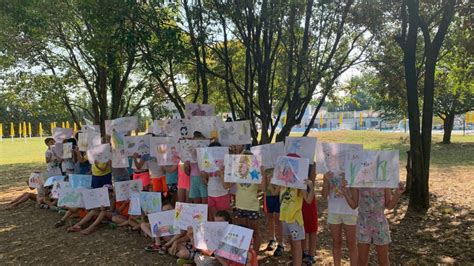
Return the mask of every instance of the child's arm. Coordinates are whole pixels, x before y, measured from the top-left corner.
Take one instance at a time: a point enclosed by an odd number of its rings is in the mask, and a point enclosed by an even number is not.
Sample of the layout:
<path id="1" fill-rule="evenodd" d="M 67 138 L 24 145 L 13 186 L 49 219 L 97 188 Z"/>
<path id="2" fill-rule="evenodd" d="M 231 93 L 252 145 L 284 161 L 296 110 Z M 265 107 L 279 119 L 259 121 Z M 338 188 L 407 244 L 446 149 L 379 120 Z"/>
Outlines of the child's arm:
<path id="1" fill-rule="evenodd" d="M 190 162 L 191 161 L 186 161 L 184 164 L 184 169 L 183 169 L 187 176 L 188 175 L 189 177 L 191 169 Z"/>
<path id="2" fill-rule="evenodd" d="M 201 171 L 200 175 L 203 183 L 207 186 L 208 185 L 209 175 L 209 174 L 203 171 Z"/>
<path id="3" fill-rule="evenodd" d="M 329 180 L 334 177 L 334 174 L 330 171 L 326 173 L 325 173 L 323 177 L 323 183 L 322 196 L 323 198 L 327 198 L 329 194 L 329 185 L 330 181 Z"/>
<path id="4" fill-rule="evenodd" d="M 392 196 L 391 190 L 388 188 L 385 189 L 385 207 L 390 210 L 394 208 L 398 203 L 401 196 L 404 192 L 405 191 L 405 187 L 403 183 L 401 183 L 400 181 L 399 186 L 394 195 Z"/>
<path id="5" fill-rule="evenodd" d="M 308 179 L 305 183 L 307 184 L 307 190 L 304 191 L 304 199 L 309 205 L 313 200 L 315 195 L 314 192 L 314 185 L 312 181 L 313 180 Z M 309 189 L 309 193 L 308 191 Z"/>
<path id="6" fill-rule="evenodd" d="M 137 170 L 141 170 L 145 162 L 144 160 L 138 160 L 139 156 L 137 153 L 134 153 L 133 157 L 135 165 Z"/>
<path id="7" fill-rule="evenodd" d="M 352 209 L 356 209 L 358 207 L 359 197 L 359 190 L 356 188 L 347 188 L 347 183 L 345 179 L 343 179 L 342 182 L 342 193 L 344 196 L 348 204 Z"/>
<path id="8" fill-rule="evenodd" d="M 115 211 L 118 213 L 122 213 L 122 211 L 126 208 L 130 201 L 131 200 L 126 200 L 125 202 L 124 200 L 120 207 Z"/>
<path id="9" fill-rule="evenodd" d="M 262 180 L 260 184 L 259 185 L 259 190 L 261 191 L 265 191 L 266 181 L 265 174 L 264 176 L 265 170 L 263 166 L 261 166 L 261 170 L 260 168 Z"/>
<path id="10" fill-rule="evenodd" d="M 217 172 L 217 176 L 220 178 L 221 182 L 222 183 L 224 188 L 226 189 L 230 189 L 232 187 L 233 183 L 231 183 L 225 182 L 224 175 L 224 170 L 225 172 L 224 166 L 221 166 L 220 170 Z"/>

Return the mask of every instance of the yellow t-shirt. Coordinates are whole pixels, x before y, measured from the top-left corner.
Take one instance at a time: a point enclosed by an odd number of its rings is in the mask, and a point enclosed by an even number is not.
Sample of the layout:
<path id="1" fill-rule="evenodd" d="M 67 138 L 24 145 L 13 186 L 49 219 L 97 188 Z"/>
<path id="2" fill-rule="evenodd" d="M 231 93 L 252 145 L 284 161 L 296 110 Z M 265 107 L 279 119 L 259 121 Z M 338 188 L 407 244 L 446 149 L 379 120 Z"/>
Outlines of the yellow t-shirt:
<path id="1" fill-rule="evenodd" d="M 107 174 L 111 173 L 111 168 L 109 167 L 104 171 L 101 170 L 97 167 L 96 166 L 94 162 L 92 165 L 92 175 L 97 176 L 103 176 Z M 108 163 L 104 163 L 100 162 L 98 164 L 99 167 L 104 168 L 107 164 Z"/>
<path id="2" fill-rule="evenodd" d="M 288 223 L 293 223 L 295 222 L 302 226 L 304 225 L 303 217 L 302 212 L 302 206 L 304 198 L 304 193 L 299 193 L 299 189 L 293 188 L 283 188 L 282 186 L 280 193 L 280 200 L 281 204 L 280 209 L 280 221 Z"/>
<path id="3" fill-rule="evenodd" d="M 258 191 L 259 185 L 257 184 L 239 184 L 241 183 L 237 184 L 236 198 L 236 208 L 244 210 L 255 211 L 259 211 L 260 206 L 258 198 Z"/>

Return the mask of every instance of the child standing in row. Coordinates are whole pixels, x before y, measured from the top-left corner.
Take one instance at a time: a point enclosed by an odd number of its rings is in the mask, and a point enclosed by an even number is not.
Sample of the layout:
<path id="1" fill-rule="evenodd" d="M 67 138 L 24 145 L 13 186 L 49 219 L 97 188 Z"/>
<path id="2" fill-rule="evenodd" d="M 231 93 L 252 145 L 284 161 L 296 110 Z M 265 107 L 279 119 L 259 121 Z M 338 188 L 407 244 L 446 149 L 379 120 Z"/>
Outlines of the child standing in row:
<path id="1" fill-rule="evenodd" d="M 273 250 L 277 246 L 273 253 L 273 256 L 282 256 L 284 249 L 282 235 L 282 231 L 281 222 L 279 221 L 280 207 L 280 200 L 279 195 L 280 191 L 280 187 L 275 185 L 271 184 L 271 180 L 273 176 L 273 169 L 266 169 L 264 173 L 265 191 L 265 202 L 264 206 L 266 214 L 269 234 L 272 238 L 268 244 L 266 250 L 269 251 Z"/>
<path id="2" fill-rule="evenodd" d="M 390 188 L 346 188 L 347 184 L 344 179 L 343 184 L 343 193 L 346 200 L 350 207 L 354 209 L 358 208 L 357 231 L 356 235 L 358 243 L 358 264 L 363 266 L 368 265 L 370 246 L 372 243 L 375 245 L 378 258 L 379 265 L 389 265 L 388 247 L 391 241 L 390 232 L 388 222 L 384 213 L 385 209 L 392 209 L 397 205 L 399 200 L 405 189 L 404 185 L 400 183 L 398 188 L 393 195 Z"/>
<path id="3" fill-rule="evenodd" d="M 304 227 L 306 235 L 306 238 L 303 242 L 303 250 L 304 256 L 303 261 L 309 264 L 313 264 L 315 261 L 317 239 L 318 223 L 318 219 L 317 208 L 316 197 L 313 190 L 313 194 L 309 201 L 303 201 L 302 211 L 303 215 Z M 316 173 L 315 162 L 312 163 L 309 168 L 308 178 L 314 186 L 316 180 Z"/>
<path id="4" fill-rule="evenodd" d="M 208 194 L 206 185 L 202 182 L 201 173 L 199 168 L 198 163 L 191 163 L 190 161 L 186 161 L 184 165 L 186 174 L 190 176 L 190 186 L 189 197 L 194 203 L 201 204 L 207 204 L 207 200 Z M 198 140 L 204 140 L 205 138 L 203 134 L 199 131 L 195 131 L 193 139 Z"/>

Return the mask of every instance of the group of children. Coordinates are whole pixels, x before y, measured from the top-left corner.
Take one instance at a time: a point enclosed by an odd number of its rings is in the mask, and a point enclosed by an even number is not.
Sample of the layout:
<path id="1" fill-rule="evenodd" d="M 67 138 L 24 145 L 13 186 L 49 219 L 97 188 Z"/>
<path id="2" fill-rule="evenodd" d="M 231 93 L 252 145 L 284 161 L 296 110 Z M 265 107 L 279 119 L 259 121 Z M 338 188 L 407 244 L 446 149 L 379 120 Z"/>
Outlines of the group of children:
<path id="1" fill-rule="evenodd" d="M 224 221 L 253 229 L 253 240 L 246 265 L 257 265 L 257 258 L 262 242 L 268 242 L 263 249 L 274 256 L 282 256 L 285 248 L 285 236 L 290 246 L 293 265 L 311 264 L 315 262 L 318 215 L 315 192 L 316 172 L 314 161 L 310 166 L 305 190 L 271 185 L 273 169 L 262 169 L 263 178 L 261 184 L 224 183 L 224 166 L 212 174 L 200 171 L 198 164 L 187 161 L 167 166 L 159 166 L 153 158 L 145 158 L 137 154 L 129 158 L 130 168 L 112 168 L 111 162 L 89 164 L 86 154 L 77 149 L 77 136 L 64 141 L 73 143 L 74 150 L 72 159 L 66 161 L 55 155 L 52 147 L 55 143 L 54 139 L 48 138 L 44 141 L 49 148 L 46 152 L 47 176 L 74 174 L 92 174 L 92 188 L 108 187 L 111 207 L 88 210 L 77 208 L 67 208 L 62 218 L 56 222 L 55 227 L 64 226 L 69 219 L 77 217 L 79 221 L 67 228 L 67 232 L 79 232 L 85 235 L 92 233 L 101 223 L 107 223 L 111 226 L 125 227 L 141 231 L 144 236 L 153 238 L 146 215 L 136 216 L 128 215 L 129 201 L 115 202 L 113 183 L 130 180 L 142 180 L 143 190 L 162 192 L 163 198 L 162 211 L 173 209 L 176 202 L 208 204 L 208 221 Z M 343 173 L 326 172 L 323 178 L 322 196 L 328 199 L 328 222 L 332 237 L 334 265 L 341 265 L 342 234 L 345 233 L 351 265 L 368 265 L 370 245 L 375 244 L 379 263 L 383 265 L 389 265 L 388 246 L 391 240 L 388 223 L 383 210 L 395 208 L 404 189 L 402 184 L 393 194 L 390 189 L 366 188 L 347 188 Z M 215 255 L 205 250 L 198 250 L 193 246 L 192 227 L 171 237 L 155 237 L 150 245 L 144 248 L 147 251 L 176 256 L 180 265 L 240 265 Z M 58 209 L 56 200 L 48 198 L 48 188 L 40 188 L 37 194 L 25 193 L 10 203 L 6 208 L 13 208 L 30 199 L 34 200 L 43 208 Z M 244 145 L 230 145 L 229 154 L 252 154 Z M 267 239 L 263 238 L 261 226 L 262 214 L 261 195 L 263 195 L 263 208 L 267 226 Z M 203 135 L 196 131 L 192 139 L 205 139 Z M 221 146 L 217 140 L 212 140 L 210 146 Z M 291 157 L 300 157 L 296 154 L 286 154 Z"/>

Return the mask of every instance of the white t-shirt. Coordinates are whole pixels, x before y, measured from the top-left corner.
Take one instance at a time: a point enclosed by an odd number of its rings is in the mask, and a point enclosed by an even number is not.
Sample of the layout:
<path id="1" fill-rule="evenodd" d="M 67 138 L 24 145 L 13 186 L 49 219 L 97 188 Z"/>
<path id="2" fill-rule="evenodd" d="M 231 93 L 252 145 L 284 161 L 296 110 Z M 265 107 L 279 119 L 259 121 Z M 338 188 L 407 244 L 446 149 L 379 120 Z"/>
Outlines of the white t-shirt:
<path id="1" fill-rule="evenodd" d="M 224 187 L 220 177 L 219 176 L 218 177 L 216 172 L 212 173 L 209 173 L 208 186 L 208 196 L 215 197 L 220 197 L 229 194 L 229 191 L 226 189 Z"/>
<path id="2" fill-rule="evenodd" d="M 352 209 L 348 204 L 345 198 L 342 194 L 341 188 L 342 188 L 342 177 L 333 177 L 329 182 L 328 208 L 329 213 L 339 214 L 358 215 L 357 209 Z"/>

